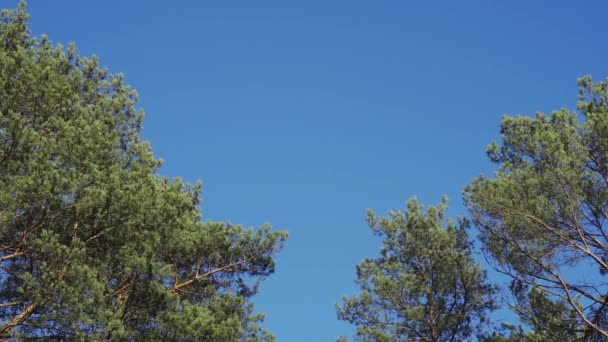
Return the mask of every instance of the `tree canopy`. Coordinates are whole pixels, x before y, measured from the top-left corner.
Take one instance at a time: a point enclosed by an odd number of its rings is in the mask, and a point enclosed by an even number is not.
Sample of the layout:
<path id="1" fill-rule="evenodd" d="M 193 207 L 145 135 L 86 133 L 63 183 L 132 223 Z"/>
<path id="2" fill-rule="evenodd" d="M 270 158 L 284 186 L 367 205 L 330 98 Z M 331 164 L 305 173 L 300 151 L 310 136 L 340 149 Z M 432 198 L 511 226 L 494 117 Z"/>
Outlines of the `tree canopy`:
<path id="1" fill-rule="evenodd" d="M 275 258 L 286 242 L 287 232 L 272 230 L 269 224 L 254 229 L 226 222 L 204 221 L 200 210 L 202 183 L 191 184 L 159 175 L 162 162 L 154 157 L 150 145 L 140 137 L 144 113 L 137 105 L 138 96 L 120 74 L 112 74 L 94 57 L 80 57 L 74 45 L 53 44 L 46 36 L 32 37 L 24 1 L 17 9 L 0 12 L 0 340 L 42 340 L 263 342 L 275 339 L 261 324 L 265 315 L 255 312 L 251 299 L 259 290 L 261 282 L 275 271 Z M 608 80 L 594 83 L 590 76 L 579 79 L 580 99 L 577 112 L 563 109 L 547 115 L 504 117 L 500 128 L 501 140 L 488 146 L 487 155 L 499 168 L 493 176 L 478 176 L 465 188 L 464 199 L 487 261 L 496 270 L 510 277 L 507 301 L 521 322 L 505 323 L 496 331 L 489 314 L 497 307 L 497 286 L 489 281 L 469 237 L 470 222 L 463 218 L 454 220 L 446 217 L 447 201 L 425 208 L 415 199 L 409 200 L 404 211 L 390 211 L 386 218 L 368 211 L 367 222 L 373 234 L 383 239 L 379 257 L 363 260 L 357 267 L 356 283 L 361 291 L 337 304 L 338 318 L 357 326 L 356 340 L 369 342 L 422 341 L 602 341 L 608 339 L 608 160 Z"/>
<path id="2" fill-rule="evenodd" d="M 548 340 L 557 331 L 573 338 L 605 340 L 608 336 L 608 284 L 605 279 L 608 268 L 608 81 L 594 83 L 589 76 L 579 80 L 580 92 L 579 113 L 561 110 L 548 115 L 539 113 L 534 117 L 505 117 L 501 124 L 502 144 L 494 143 L 488 147 L 488 156 L 500 167 L 493 178 L 482 176 L 474 180 L 464 194 L 474 221 L 480 230 L 480 236 L 485 250 L 497 269 L 512 277 L 513 306 L 523 319 L 534 328 L 548 333 Z M 539 312 L 553 312 L 545 319 L 539 319 Z"/>
<path id="3" fill-rule="evenodd" d="M 465 188 L 464 197 L 486 257 L 493 269 L 512 277 L 504 298 L 521 320 L 514 324 L 505 322 L 491 333 L 483 330 L 476 338 L 486 341 L 604 341 L 608 336 L 608 284 L 605 279 L 608 265 L 608 80 L 594 83 L 590 76 L 579 79 L 579 94 L 578 113 L 563 109 L 547 115 L 504 117 L 501 126 L 502 142 L 490 144 L 487 154 L 499 167 L 493 177 L 481 176 L 475 179 Z M 491 292 L 484 275 L 473 261 L 465 230 L 448 223 L 447 229 L 440 228 L 444 210 L 443 204 L 424 215 L 416 201 L 409 201 L 406 213 L 391 212 L 389 218 L 377 219 L 371 212 L 368 220 L 373 231 L 384 238 L 380 259 L 365 260 L 357 268 L 357 282 L 362 289 L 362 293 L 347 299 L 338 308 L 338 317 L 358 326 L 357 338 L 365 341 L 430 340 L 460 340 L 471 337 L 470 325 L 460 325 L 463 316 L 466 323 L 483 320 L 484 314 L 491 307 L 485 299 Z M 462 305 L 458 298 L 464 298 L 477 304 L 460 317 L 444 310 Z M 456 303 L 445 307 L 432 307 L 436 303 L 448 303 Z M 471 288 L 458 288 L 468 283 Z M 521 322 L 526 328 L 516 327 Z"/>
<path id="4" fill-rule="evenodd" d="M 350 298 L 345 297 L 342 304 L 338 304 L 338 317 L 358 326 L 357 334 L 358 340 L 383 342 L 394 341 L 463 341 L 481 331 L 481 324 L 485 322 L 487 312 L 494 308 L 493 299 L 494 288 L 488 284 L 485 271 L 473 260 L 467 232 L 468 222 L 462 218 L 456 222 L 444 217 L 447 207 L 445 199 L 439 206 L 429 206 L 425 212 L 415 198 L 407 202 L 406 212 L 390 211 L 388 217 L 378 217 L 369 209 L 367 221 L 373 233 L 383 238 L 383 242 L 379 258 L 365 260 L 357 266 L 357 283 L 361 288 L 362 292 Z"/>
<path id="5" fill-rule="evenodd" d="M 159 340 L 266 341 L 274 338 L 258 324 L 264 316 L 255 313 L 249 300 L 258 290 L 259 282 L 274 271 L 274 256 L 282 247 L 288 234 L 264 226 L 254 230 L 223 222 L 203 222 L 199 211 L 201 183 L 193 185 L 159 176 L 160 161 L 154 158 L 149 145 L 139 137 L 144 113 L 136 109 L 137 93 L 126 84 L 122 75 L 112 74 L 100 66 L 97 57 L 85 58 L 78 55 L 74 44 L 66 48 L 51 43 L 47 37 L 33 38 L 28 29 L 28 16 L 23 1 L 17 10 L 4 10 L 0 15 L 0 167 L 0 338 L 26 339 L 47 338 L 66 340 Z"/>

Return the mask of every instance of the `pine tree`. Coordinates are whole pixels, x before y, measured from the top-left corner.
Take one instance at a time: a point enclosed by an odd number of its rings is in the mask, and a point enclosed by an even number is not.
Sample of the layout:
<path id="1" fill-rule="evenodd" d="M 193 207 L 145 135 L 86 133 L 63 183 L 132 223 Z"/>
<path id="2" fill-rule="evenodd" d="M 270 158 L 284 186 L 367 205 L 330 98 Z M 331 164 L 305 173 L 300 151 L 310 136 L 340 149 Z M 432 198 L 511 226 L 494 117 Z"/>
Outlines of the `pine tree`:
<path id="1" fill-rule="evenodd" d="M 367 221 L 373 233 L 384 238 L 379 258 L 365 260 L 357 266 L 357 282 L 362 292 L 350 298 L 345 297 L 342 304 L 338 304 L 338 318 L 357 325 L 357 338 L 362 341 L 392 342 L 397 341 L 462 341 L 482 331 L 482 325 L 486 319 L 486 312 L 494 308 L 492 297 L 495 288 L 487 284 L 485 271 L 472 258 L 471 245 L 467 234 L 468 222 L 461 218 L 457 223 L 444 217 L 447 207 L 445 199 L 439 206 L 429 206 L 426 213 L 416 199 L 408 200 L 406 212 L 390 211 L 388 217 L 377 217 L 370 209 L 367 216 Z"/>
<path id="2" fill-rule="evenodd" d="M 608 286 L 605 277 L 608 272 L 608 142 L 608 81 L 594 83 L 589 76 L 579 80 L 580 91 L 579 114 L 565 109 L 547 115 L 539 113 L 534 117 L 504 117 L 501 126 L 502 144 L 494 143 L 488 147 L 488 156 L 500 167 L 493 178 L 480 176 L 465 190 L 465 197 L 488 256 L 496 269 L 512 277 L 515 300 L 511 303 L 525 321 L 541 332 L 570 336 L 567 340 L 579 339 L 603 341 L 608 337 Z M 547 319 L 540 319 L 543 313 Z"/>
<path id="3" fill-rule="evenodd" d="M 123 75 L 113 75 L 100 66 L 97 58 L 80 58 L 73 44 L 66 48 L 51 43 L 47 37 L 33 38 L 28 29 L 28 16 L 23 1 L 17 10 L 4 10 L 0 15 L 0 172 L 0 339 L 129 340 L 268 341 L 274 338 L 258 325 L 264 316 L 254 313 L 250 299 L 258 290 L 259 282 L 274 271 L 274 256 L 281 248 L 288 234 L 272 231 L 268 225 L 255 230 L 228 223 L 202 221 L 199 207 L 201 186 L 158 176 L 160 162 L 155 159 L 149 146 L 139 135 L 144 114 L 136 109 L 137 95 L 124 81 Z"/>

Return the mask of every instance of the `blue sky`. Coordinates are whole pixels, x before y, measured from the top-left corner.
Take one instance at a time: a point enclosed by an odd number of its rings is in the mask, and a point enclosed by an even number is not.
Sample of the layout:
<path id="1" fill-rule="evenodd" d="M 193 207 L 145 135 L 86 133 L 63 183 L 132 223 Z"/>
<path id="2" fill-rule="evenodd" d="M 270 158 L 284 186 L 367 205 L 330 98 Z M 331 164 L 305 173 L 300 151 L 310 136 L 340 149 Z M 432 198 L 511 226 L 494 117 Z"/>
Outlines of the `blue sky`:
<path id="1" fill-rule="evenodd" d="M 279 342 L 333 341 L 336 335 L 353 333 L 351 325 L 336 320 L 334 304 L 345 294 L 355 293 L 355 265 L 364 258 L 378 255 L 379 242 L 369 231 L 363 219 L 367 207 L 380 214 L 403 207 L 406 200 L 415 194 L 422 203 L 436 204 L 444 193 L 452 199 L 450 215 L 466 215 L 460 195 L 463 188 L 474 176 L 494 170 L 483 153 L 488 142 L 497 138 L 500 116 L 575 107 L 577 91 L 576 78 L 590 73 L 596 80 L 608 76 L 605 16 L 608 5 L 600 1 L 316 1 L 124 1 L 30 0 L 33 34 L 46 34 L 57 43 L 76 42 L 81 55 L 97 54 L 111 72 L 124 72 L 127 82 L 138 90 L 146 115 L 143 134 L 152 144 L 156 156 L 166 161 L 161 173 L 191 181 L 204 180 L 203 217 L 255 226 L 268 222 L 291 233 L 285 250 L 278 258 L 277 272 L 262 285 L 262 293 L 255 298 L 257 310 L 268 314 L 265 326 L 276 334 Z"/>

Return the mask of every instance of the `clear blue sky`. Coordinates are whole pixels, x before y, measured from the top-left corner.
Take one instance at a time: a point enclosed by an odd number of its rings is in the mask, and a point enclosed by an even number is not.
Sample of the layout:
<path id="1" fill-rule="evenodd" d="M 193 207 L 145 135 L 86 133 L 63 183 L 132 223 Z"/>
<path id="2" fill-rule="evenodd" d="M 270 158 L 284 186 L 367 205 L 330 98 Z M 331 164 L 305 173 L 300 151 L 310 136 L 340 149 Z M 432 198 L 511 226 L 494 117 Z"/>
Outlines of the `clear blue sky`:
<path id="1" fill-rule="evenodd" d="M 257 310 L 268 314 L 265 326 L 277 335 L 279 342 L 332 341 L 339 334 L 351 334 L 354 328 L 336 320 L 334 305 L 343 295 L 355 293 L 355 265 L 364 258 L 378 255 L 379 241 L 371 235 L 363 219 L 367 207 L 383 214 L 390 209 L 402 208 L 407 199 L 416 194 L 422 203 L 437 203 L 444 193 L 452 199 L 451 215 L 466 215 L 460 195 L 463 188 L 474 176 L 494 170 L 484 155 L 485 146 L 497 136 L 501 114 L 531 113 L 576 105 L 576 78 L 589 73 L 598 79 L 608 76 L 607 3 L 602 1 L 315 1 L 124 1 L 30 0 L 31 26 L 35 34 L 46 33 L 56 43 L 76 42 L 82 55 L 96 54 L 112 72 L 124 72 L 127 82 L 139 91 L 146 115 L 143 136 L 151 142 L 156 155 L 166 161 L 161 173 L 205 182 L 202 211 L 205 219 L 224 220 L 255 226 L 268 222 L 291 233 L 286 249 L 278 258 L 277 272 L 262 285 L 262 293 L 255 298 Z M 3 6 L 17 5 L 15 0 L 3 2 Z"/>

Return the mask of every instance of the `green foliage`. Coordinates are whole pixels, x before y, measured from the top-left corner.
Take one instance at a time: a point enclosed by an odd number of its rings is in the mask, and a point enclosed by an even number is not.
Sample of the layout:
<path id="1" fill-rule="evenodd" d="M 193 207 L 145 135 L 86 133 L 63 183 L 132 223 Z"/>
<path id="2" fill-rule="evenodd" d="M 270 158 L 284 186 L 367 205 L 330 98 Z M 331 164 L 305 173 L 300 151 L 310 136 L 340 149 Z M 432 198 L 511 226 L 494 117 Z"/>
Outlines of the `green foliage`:
<path id="1" fill-rule="evenodd" d="M 438 207 L 429 206 L 426 213 L 416 199 L 408 200 L 406 212 L 396 211 L 389 212 L 389 217 L 378 217 L 368 210 L 367 221 L 374 234 L 383 237 L 383 245 L 379 258 L 364 260 L 357 268 L 357 282 L 362 292 L 350 298 L 345 297 L 342 304 L 338 305 L 338 318 L 357 325 L 357 338 L 362 341 L 406 341 L 415 340 L 438 341 L 459 341 L 469 338 L 480 331 L 486 319 L 485 313 L 494 307 L 492 299 L 494 289 L 486 283 L 486 273 L 471 257 L 471 244 L 467 236 L 468 221 L 460 219 L 458 224 L 443 217 L 447 208 L 445 199 Z"/>
<path id="2" fill-rule="evenodd" d="M 522 321 L 532 328 L 533 333 L 531 333 L 529 339 L 533 336 L 536 341 L 572 341 L 581 340 L 583 331 L 578 329 L 581 325 L 581 321 L 578 317 L 575 310 L 571 309 L 562 301 L 555 302 L 548 298 L 547 294 L 536 288 L 529 290 L 524 286 L 520 286 L 522 282 L 513 282 L 512 289 L 518 299 L 516 309 Z M 523 290 L 527 292 L 519 294 L 518 292 Z"/>
<path id="3" fill-rule="evenodd" d="M 0 185 L 0 331 L 2 338 L 24 339 L 50 337 L 66 340 L 177 340 L 220 341 L 269 341 L 274 339 L 258 324 L 264 317 L 254 313 L 249 298 L 257 292 L 259 281 L 274 272 L 274 256 L 281 248 L 287 236 L 286 232 L 273 232 L 268 225 L 255 230 L 228 223 L 202 222 L 199 208 L 201 184 L 192 185 L 158 176 L 159 162 L 139 134 L 144 113 L 136 109 L 137 94 L 125 84 L 123 75 L 114 75 L 100 67 L 96 57 L 88 59 L 78 56 L 74 46 L 53 45 L 46 37 L 32 38 L 27 27 L 27 16 L 23 2 L 17 10 L 3 11 L 0 17 Z"/>
<path id="4" fill-rule="evenodd" d="M 514 278 L 515 310 L 540 334 L 549 334 L 547 339 L 555 340 L 580 338 L 602 340 L 608 337 L 607 284 L 604 277 L 608 269 L 608 158 L 608 81 L 593 83 L 589 76 L 579 80 L 580 90 L 579 115 L 561 109 L 548 116 L 540 113 L 533 117 L 504 117 L 501 126 L 502 144 L 492 143 L 488 149 L 489 158 L 500 166 L 494 178 L 478 177 L 466 188 L 465 197 L 475 224 L 480 228 L 480 236 L 488 255 L 494 262 L 496 268 Z"/>

